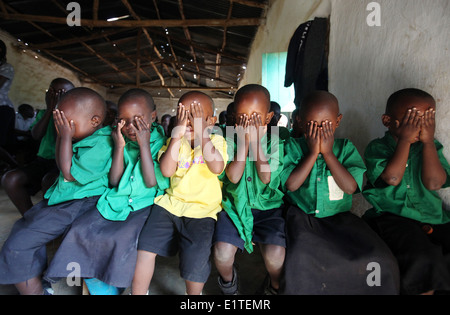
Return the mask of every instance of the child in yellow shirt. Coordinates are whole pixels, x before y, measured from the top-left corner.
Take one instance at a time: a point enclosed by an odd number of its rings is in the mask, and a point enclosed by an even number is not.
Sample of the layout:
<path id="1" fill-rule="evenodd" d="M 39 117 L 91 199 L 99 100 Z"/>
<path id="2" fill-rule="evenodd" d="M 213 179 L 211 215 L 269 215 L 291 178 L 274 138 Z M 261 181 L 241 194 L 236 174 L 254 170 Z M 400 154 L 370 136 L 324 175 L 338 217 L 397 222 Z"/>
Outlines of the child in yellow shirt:
<path id="1" fill-rule="evenodd" d="M 210 255 L 213 235 L 218 213 L 221 209 L 222 194 L 221 189 L 222 185 L 218 178 L 225 168 L 227 160 L 226 147 L 226 141 L 220 136 L 209 133 L 217 119 L 214 115 L 214 105 L 212 99 L 204 93 L 193 91 L 185 94 L 180 98 L 175 127 L 166 145 L 160 150 L 159 157 L 161 171 L 163 175 L 170 178 L 170 186 L 164 195 L 155 198 L 155 204 L 139 238 L 137 263 L 132 285 L 132 294 L 146 294 L 153 276 L 156 256 L 173 256 L 180 250 L 180 272 L 182 277 L 186 282 L 186 294 L 200 294 L 210 272 Z"/>

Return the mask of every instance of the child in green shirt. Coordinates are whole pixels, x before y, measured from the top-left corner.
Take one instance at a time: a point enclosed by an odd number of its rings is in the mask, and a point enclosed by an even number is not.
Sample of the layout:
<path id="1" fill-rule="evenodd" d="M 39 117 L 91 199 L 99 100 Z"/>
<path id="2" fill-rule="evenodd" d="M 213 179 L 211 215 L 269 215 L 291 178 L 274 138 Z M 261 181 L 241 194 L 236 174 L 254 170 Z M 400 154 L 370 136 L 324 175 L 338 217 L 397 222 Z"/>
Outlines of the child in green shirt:
<path id="1" fill-rule="evenodd" d="M 101 196 L 97 203 L 97 207 L 76 220 L 72 225 L 55 255 L 46 274 L 46 278 L 53 281 L 59 278 L 68 277 L 71 271 L 66 268 L 70 262 L 76 261 L 80 267 L 80 278 L 97 278 L 85 280 L 91 295 L 104 294 L 108 292 L 120 293 L 116 288 L 125 288 L 131 285 L 136 261 L 137 252 L 136 245 L 139 234 L 153 206 L 155 197 L 164 194 L 164 189 L 169 187 L 169 179 L 162 176 L 157 156 L 166 139 L 162 127 L 154 122 L 156 117 L 156 107 L 150 94 L 142 89 L 131 89 L 122 95 L 118 103 L 118 123 L 112 134 L 114 142 L 114 149 L 109 179 L 110 187 Z M 105 286 L 110 289 L 105 291 Z"/>
<path id="2" fill-rule="evenodd" d="M 285 168 L 280 177 L 290 206 L 287 211 L 286 221 L 287 245 L 285 266 L 281 292 L 288 294 L 393 294 L 398 293 L 398 272 L 395 260 L 387 247 L 362 219 L 351 213 L 352 195 L 361 189 L 365 167 L 363 160 L 353 144 L 348 139 L 334 139 L 334 133 L 342 118 L 336 96 L 324 91 L 316 91 L 307 96 L 299 109 L 297 122 L 301 124 L 298 129 L 304 130 L 302 138 L 292 139 L 286 146 Z M 368 281 L 370 263 L 376 263 L 380 272 L 377 276 L 381 287 Z"/>
<path id="3" fill-rule="evenodd" d="M 41 275 L 47 263 L 46 249 L 45 245 L 62 234 L 76 219 L 90 209 L 95 208 L 98 198 L 108 188 L 108 174 L 111 164 L 112 143 L 110 127 L 101 127 L 106 113 L 106 107 L 105 102 L 99 94 L 89 88 L 75 88 L 68 92 L 59 102 L 53 113 L 57 134 L 55 155 L 60 174 L 53 186 L 48 190 L 43 201 L 37 204 L 25 213 L 24 217 L 16 222 L 0 253 L 0 283 L 5 284 L 14 283 L 21 294 L 43 294 Z"/>
<path id="4" fill-rule="evenodd" d="M 238 276 L 234 265 L 235 255 L 238 249 L 246 249 L 250 254 L 253 250 L 252 241 L 260 245 L 268 276 L 261 290 L 268 294 L 276 294 L 279 287 L 279 280 L 284 261 L 285 247 L 285 240 L 283 210 L 283 192 L 279 189 L 280 183 L 280 174 L 283 169 L 284 139 L 280 139 L 278 133 L 279 127 L 267 127 L 273 116 L 271 109 L 270 95 L 266 88 L 252 83 L 243 87 L 236 94 L 234 104 L 234 112 L 236 120 L 236 141 L 232 138 L 227 140 L 231 143 L 230 155 L 234 155 L 221 177 L 223 184 L 223 197 L 222 204 L 224 211 L 219 214 L 214 239 L 214 255 L 215 263 L 219 273 L 218 282 L 222 293 L 232 295 L 238 293 Z"/>
<path id="5" fill-rule="evenodd" d="M 386 242 L 398 259 L 401 276 L 401 293 L 406 294 L 432 293 L 436 290 L 450 290 L 450 269 L 446 261 L 450 256 L 450 212 L 443 209 L 442 201 L 436 190 L 450 186 L 450 167 L 443 153 L 443 147 L 434 137 L 436 104 L 434 98 L 426 92 L 416 89 L 405 89 L 392 94 L 387 103 L 386 111 L 381 120 L 388 130 L 383 138 L 372 141 L 368 146 L 365 153 L 368 183 L 363 192 L 364 196 L 375 207 L 365 213 L 365 217 Z"/>

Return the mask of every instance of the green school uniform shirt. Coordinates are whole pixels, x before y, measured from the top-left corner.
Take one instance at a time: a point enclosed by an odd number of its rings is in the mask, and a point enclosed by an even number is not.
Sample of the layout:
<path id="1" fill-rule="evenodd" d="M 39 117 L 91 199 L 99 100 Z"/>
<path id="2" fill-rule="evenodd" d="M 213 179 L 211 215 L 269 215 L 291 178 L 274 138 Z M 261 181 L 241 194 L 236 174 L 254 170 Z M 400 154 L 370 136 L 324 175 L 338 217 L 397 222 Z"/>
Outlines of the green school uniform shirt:
<path id="1" fill-rule="evenodd" d="M 297 139 L 292 138 L 286 146 L 285 168 L 281 175 L 281 181 L 289 203 L 293 204 L 305 212 L 318 218 L 329 217 L 339 213 L 349 211 L 352 205 L 352 195 L 347 194 L 339 188 L 326 164 L 325 160 L 320 153 L 309 175 L 303 184 L 294 192 L 287 191 L 285 184 L 287 180 L 292 172 L 302 159 L 309 151 L 305 138 L 302 137 Z M 333 147 L 333 152 L 339 161 L 354 178 L 360 190 L 362 190 L 363 176 L 366 170 L 363 159 L 352 142 L 347 139 L 335 139 Z"/>
<path id="2" fill-rule="evenodd" d="M 55 159 L 56 132 L 54 125 L 53 115 L 49 121 L 46 132 L 40 142 L 39 150 L 38 151 L 37 156 L 41 157 L 45 159 Z M 29 130 L 31 130 L 38 121 L 42 118 L 45 113 L 45 110 L 40 110 L 37 114 L 35 120 Z"/>
<path id="3" fill-rule="evenodd" d="M 371 142 L 366 149 L 364 158 L 368 169 L 367 174 L 368 182 L 363 192 L 364 197 L 371 203 L 374 209 L 367 211 L 365 217 L 369 218 L 387 212 L 421 222 L 432 224 L 442 224 L 450 222 L 450 212 L 442 209 L 442 201 L 437 192 L 428 190 L 423 184 L 421 180 L 422 165 L 423 161 L 422 156 L 423 144 L 418 142 L 411 145 L 410 151 L 405 172 L 401 182 L 398 186 L 390 186 L 386 184 L 379 178 L 396 149 L 397 144 L 391 133 L 387 132 L 384 137 Z M 447 174 L 447 180 L 443 187 L 450 187 L 450 167 L 446 159 L 443 154 L 443 148 L 442 144 L 435 140 L 435 144 L 440 162 Z"/>
<path id="4" fill-rule="evenodd" d="M 145 184 L 141 168 L 140 153 L 140 148 L 137 142 L 126 139 L 126 144 L 124 150 L 124 172 L 117 187 L 107 189 L 100 198 L 97 204 L 97 209 L 105 219 L 115 221 L 124 221 L 132 211 L 136 211 L 149 206 L 153 204 L 155 197 L 163 194 L 165 189 L 169 187 L 169 179 L 165 177 L 161 174 L 160 165 L 157 159 L 159 151 L 165 142 L 164 130 L 160 125 L 153 123 L 151 127 L 150 149 L 154 165 L 154 168 L 157 185 L 149 189 Z"/>
<path id="5" fill-rule="evenodd" d="M 252 242 L 253 226 L 253 220 L 252 209 L 263 210 L 267 210 L 282 207 L 284 194 L 280 189 L 280 174 L 283 170 L 284 150 L 284 143 L 285 139 L 281 139 L 276 135 L 269 136 L 266 134 L 262 139 L 263 148 L 269 162 L 271 174 L 271 179 L 268 185 L 261 182 L 256 169 L 254 159 L 247 156 L 245 168 L 240 181 L 236 184 L 230 182 L 224 171 L 219 178 L 223 181 L 223 193 L 222 206 L 232 220 L 238 231 L 240 236 L 245 242 L 244 247 L 250 254 L 253 250 Z M 228 148 L 227 150 L 229 155 L 228 164 L 232 161 L 237 151 L 236 137 L 227 139 Z"/>
<path id="6" fill-rule="evenodd" d="M 71 200 L 80 199 L 87 197 L 98 196 L 102 195 L 108 187 L 108 174 L 111 166 L 113 145 L 111 134 L 110 126 L 99 129 L 90 136 L 73 144 L 73 155 L 72 160 L 71 173 L 75 180 L 71 182 L 65 180 L 61 172 L 58 178 L 45 194 L 44 198 L 48 200 L 48 204 L 52 205 Z"/>

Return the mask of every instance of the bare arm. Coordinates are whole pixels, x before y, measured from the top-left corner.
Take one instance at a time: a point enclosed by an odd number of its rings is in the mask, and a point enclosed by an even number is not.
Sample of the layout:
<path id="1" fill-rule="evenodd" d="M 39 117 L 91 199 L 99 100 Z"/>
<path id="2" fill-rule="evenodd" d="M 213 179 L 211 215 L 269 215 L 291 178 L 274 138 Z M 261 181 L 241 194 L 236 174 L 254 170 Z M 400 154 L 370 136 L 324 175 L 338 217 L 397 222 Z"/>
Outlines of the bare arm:
<path id="1" fill-rule="evenodd" d="M 251 122 L 250 142 L 249 146 L 251 151 L 256 158 L 255 162 L 255 166 L 257 171 L 258 176 L 264 184 L 268 184 L 271 179 L 271 175 L 270 166 L 267 158 L 265 154 L 262 149 L 261 140 L 264 134 L 263 129 L 261 118 L 259 114 L 253 114 Z"/>
<path id="2" fill-rule="evenodd" d="M 439 190 L 445 183 L 447 179 L 447 175 L 439 160 L 439 157 L 434 143 L 435 123 L 435 113 L 434 109 L 428 109 L 422 119 L 422 129 L 420 135 L 420 140 L 423 144 L 423 161 L 421 177 L 424 185 L 428 190 Z"/>
<path id="3" fill-rule="evenodd" d="M 421 124 L 420 118 L 415 109 L 409 109 L 404 118 L 401 124 L 397 121 L 396 121 L 398 133 L 397 147 L 396 148 L 394 154 L 387 164 L 383 172 L 380 176 L 385 183 L 392 186 L 396 186 L 400 184 L 404 175 L 411 145 L 419 135 Z"/>
<path id="4" fill-rule="evenodd" d="M 151 138 L 150 126 L 143 121 L 141 117 L 137 117 L 136 120 L 137 128 L 132 125 L 132 128 L 135 129 L 137 139 L 140 148 L 141 168 L 145 185 L 149 188 L 153 187 L 157 184 L 156 179 L 153 160 L 152 158 L 150 146 L 150 136 Z"/>
<path id="5" fill-rule="evenodd" d="M 307 130 L 304 136 L 308 145 L 309 151 L 292 172 L 288 178 L 286 182 L 286 188 L 290 191 L 296 191 L 305 181 L 308 177 L 315 163 L 320 152 L 320 137 L 319 128 L 316 122 L 309 122 Z"/>
<path id="6" fill-rule="evenodd" d="M 322 124 L 321 137 L 321 152 L 326 163 L 336 183 L 339 187 L 343 191 L 347 194 L 351 195 L 356 191 L 358 187 L 356 181 L 350 173 L 339 161 L 333 152 L 334 134 L 332 128 L 332 122 L 326 121 Z"/>
<path id="7" fill-rule="evenodd" d="M 246 159 L 248 154 L 249 148 L 248 122 L 248 117 L 245 115 L 241 115 L 235 128 L 237 135 L 237 151 L 234 157 L 233 161 L 228 164 L 225 171 L 228 178 L 232 183 L 237 184 L 241 179 L 245 169 Z"/>
<path id="8" fill-rule="evenodd" d="M 170 177 L 174 175 L 177 169 L 178 165 L 178 156 L 181 144 L 181 139 L 185 133 L 187 121 L 187 115 L 186 110 L 182 104 L 179 104 L 177 112 L 177 116 L 175 126 L 172 132 L 172 137 L 166 151 L 162 155 L 160 159 L 160 167 L 162 175 L 166 177 Z"/>
<path id="9" fill-rule="evenodd" d="M 117 187 L 123 174 L 124 170 L 124 153 L 125 141 L 123 136 L 121 130 L 125 124 L 125 120 L 120 120 L 115 128 L 112 133 L 112 137 L 114 142 L 114 148 L 111 167 L 109 174 L 109 182 L 112 187 Z"/>
<path id="10" fill-rule="evenodd" d="M 57 141 L 58 145 L 58 166 L 63 175 L 65 180 L 70 181 L 75 181 L 75 178 L 72 176 L 71 171 L 73 153 L 72 146 L 72 138 L 75 130 L 75 126 L 73 121 L 68 121 L 63 112 L 56 109 L 54 113 L 55 126 L 58 131 L 58 137 Z"/>
<path id="11" fill-rule="evenodd" d="M 208 167 L 211 172 L 215 174 L 221 174 L 224 168 L 224 162 L 223 158 L 218 150 L 213 145 L 209 136 L 206 131 L 207 125 L 207 121 L 203 117 L 203 111 L 202 107 L 200 103 L 194 103 L 190 105 L 190 114 L 189 112 L 191 122 L 193 122 L 197 119 L 201 119 L 201 129 L 195 128 L 196 124 L 193 124 L 195 137 L 201 141 L 202 151 L 203 158 Z"/>

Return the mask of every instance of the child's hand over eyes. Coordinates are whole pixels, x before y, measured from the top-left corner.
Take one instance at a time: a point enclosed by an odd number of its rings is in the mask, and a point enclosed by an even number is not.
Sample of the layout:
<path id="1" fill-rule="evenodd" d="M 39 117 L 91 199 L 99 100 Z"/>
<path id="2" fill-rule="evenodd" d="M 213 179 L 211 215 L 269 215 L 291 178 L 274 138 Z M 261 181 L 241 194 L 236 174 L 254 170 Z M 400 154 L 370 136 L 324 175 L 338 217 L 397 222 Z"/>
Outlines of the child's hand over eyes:
<path id="1" fill-rule="evenodd" d="M 321 149 L 321 132 L 320 127 L 319 127 L 317 122 L 310 121 L 307 126 L 307 129 L 304 135 L 309 149 L 311 154 L 313 154 L 317 155 L 320 153 Z"/>
<path id="2" fill-rule="evenodd" d="M 172 131 L 172 138 L 178 139 L 184 136 L 186 129 L 188 117 L 188 113 L 185 107 L 182 103 L 180 103 L 177 110 L 175 125 Z"/>
<path id="3" fill-rule="evenodd" d="M 419 140 L 423 143 L 434 143 L 435 126 L 435 115 L 436 111 L 432 108 L 431 108 L 427 110 L 422 118 L 422 122 L 421 124 L 422 128 L 419 136 Z"/>
<path id="4" fill-rule="evenodd" d="M 239 139 L 243 139 L 245 136 L 245 140 L 248 140 L 249 135 L 248 132 L 249 123 L 248 118 L 246 114 L 244 114 L 239 116 L 236 124 L 235 125 L 235 129 L 237 136 Z"/>
<path id="5" fill-rule="evenodd" d="M 403 140 L 409 142 L 407 143 L 412 143 L 416 142 L 419 138 L 421 127 L 422 120 L 420 116 L 420 112 L 418 112 L 415 108 L 408 110 L 403 119 L 401 123 L 397 120 L 395 122 L 398 133 L 399 140 Z"/>
<path id="6" fill-rule="evenodd" d="M 125 147 L 125 140 L 123 136 L 121 131 L 125 124 L 125 122 L 122 118 L 117 124 L 116 128 L 113 129 L 112 133 L 112 137 L 116 147 L 120 147 L 121 148 Z"/>
<path id="7" fill-rule="evenodd" d="M 72 119 L 69 123 L 63 111 L 62 112 L 57 109 L 53 111 L 53 115 L 55 127 L 58 135 L 62 138 L 68 139 L 72 139 L 75 133 L 75 125 Z"/>
<path id="8" fill-rule="evenodd" d="M 190 110 L 188 116 L 188 117 L 191 123 L 194 133 L 196 139 L 202 139 L 203 133 L 206 127 L 207 129 L 208 124 L 207 120 L 203 117 L 203 109 L 200 103 L 195 102 L 190 105 Z"/>
<path id="9" fill-rule="evenodd" d="M 136 126 L 135 128 L 134 124 L 131 125 L 136 135 L 137 141 L 140 146 L 145 145 L 149 145 L 150 141 L 151 133 L 149 124 L 145 123 L 142 117 L 135 117 Z"/>
<path id="10" fill-rule="evenodd" d="M 321 140 L 320 151 L 323 155 L 334 152 L 333 151 L 334 137 L 334 134 L 332 126 L 332 122 L 331 122 L 327 120 L 326 121 L 322 123 L 322 127 L 320 131 L 321 135 Z"/>

